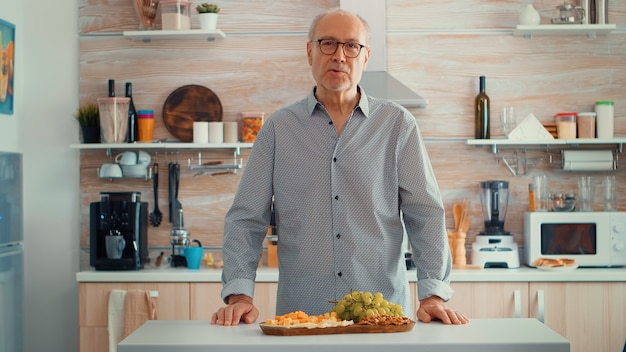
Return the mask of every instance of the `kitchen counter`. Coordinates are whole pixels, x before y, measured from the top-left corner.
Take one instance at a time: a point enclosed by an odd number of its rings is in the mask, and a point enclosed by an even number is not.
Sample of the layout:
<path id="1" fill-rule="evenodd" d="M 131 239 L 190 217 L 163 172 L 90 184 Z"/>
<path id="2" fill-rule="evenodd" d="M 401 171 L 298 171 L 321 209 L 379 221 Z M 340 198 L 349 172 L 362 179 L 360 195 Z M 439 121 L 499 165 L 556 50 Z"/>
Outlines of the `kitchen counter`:
<path id="1" fill-rule="evenodd" d="M 475 319 L 465 325 L 444 325 L 438 322 L 426 323 L 418 322 L 411 332 L 380 334 L 348 334 L 303 336 L 274 336 L 264 335 L 257 324 L 243 324 L 231 327 L 210 325 L 208 321 L 194 320 L 188 321 L 166 320 L 156 320 L 148 321 L 119 343 L 117 352 L 206 352 L 245 352 L 256 351 L 291 352 L 295 350 L 302 352 L 316 352 L 322 350 L 357 350 L 361 352 L 379 352 L 383 351 L 412 352 L 420 350 L 432 352 L 448 352 L 467 351 L 496 352 L 506 351 L 563 352 L 570 351 L 570 342 L 546 326 L 535 319 Z"/>
<path id="2" fill-rule="evenodd" d="M 573 270 L 557 271 L 548 271 L 527 267 L 516 269 L 453 270 L 451 274 L 451 282 L 626 282 L 626 268 L 580 268 Z M 221 282 L 221 269 L 202 268 L 198 270 L 191 270 L 183 268 L 160 267 L 162 268 L 148 268 L 136 271 L 103 271 L 87 270 L 76 273 L 77 282 Z M 274 268 L 258 268 L 256 282 L 277 282 L 278 276 L 278 270 Z M 415 270 L 408 270 L 407 279 L 411 282 L 416 282 L 416 275 Z"/>

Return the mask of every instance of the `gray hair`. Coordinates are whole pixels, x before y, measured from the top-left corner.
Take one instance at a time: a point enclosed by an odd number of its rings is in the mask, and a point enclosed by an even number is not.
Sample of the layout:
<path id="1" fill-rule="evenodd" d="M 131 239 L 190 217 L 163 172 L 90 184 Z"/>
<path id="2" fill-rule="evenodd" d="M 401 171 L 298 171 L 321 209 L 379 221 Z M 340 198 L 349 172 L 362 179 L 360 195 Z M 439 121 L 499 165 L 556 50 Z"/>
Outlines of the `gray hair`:
<path id="1" fill-rule="evenodd" d="M 369 45 L 370 39 L 370 28 L 368 22 L 363 18 L 359 15 L 343 9 L 339 8 L 334 8 L 321 13 L 316 16 L 311 23 L 310 28 L 308 33 L 308 37 L 309 41 L 313 41 L 317 38 L 314 38 L 315 33 L 318 23 L 321 19 L 327 15 L 338 13 L 348 15 L 353 15 L 357 17 L 361 21 L 365 28 L 366 32 L 366 41 L 365 45 Z"/>

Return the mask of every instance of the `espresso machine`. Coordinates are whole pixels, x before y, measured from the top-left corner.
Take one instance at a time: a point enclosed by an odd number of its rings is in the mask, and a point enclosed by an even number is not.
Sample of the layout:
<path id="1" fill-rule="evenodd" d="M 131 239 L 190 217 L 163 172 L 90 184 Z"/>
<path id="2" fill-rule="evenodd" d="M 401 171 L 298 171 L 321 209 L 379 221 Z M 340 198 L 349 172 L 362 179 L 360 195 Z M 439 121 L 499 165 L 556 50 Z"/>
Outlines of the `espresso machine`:
<path id="1" fill-rule="evenodd" d="M 140 202 L 140 192 L 100 192 L 101 200 L 90 204 L 90 265 L 97 270 L 138 270 L 143 268 L 145 264 L 149 263 L 147 234 L 148 216 L 148 202 Z"/>
<path id="2" fill-rule="evenodd" d="M 513 235 L 509 232 L 505 231 L 504 226 L 508 202 L 509 192 L 509 183 L 505 181 L 494 180 L 480 182 L 480 195 L 484 220 L 484 231 L 477 236 L 475 241 L 472 245 L 471 260 L 473 265 L 488 268 L 517 268 L 520 266 L 519 261 L 518 246 L 514 241 Z"/>

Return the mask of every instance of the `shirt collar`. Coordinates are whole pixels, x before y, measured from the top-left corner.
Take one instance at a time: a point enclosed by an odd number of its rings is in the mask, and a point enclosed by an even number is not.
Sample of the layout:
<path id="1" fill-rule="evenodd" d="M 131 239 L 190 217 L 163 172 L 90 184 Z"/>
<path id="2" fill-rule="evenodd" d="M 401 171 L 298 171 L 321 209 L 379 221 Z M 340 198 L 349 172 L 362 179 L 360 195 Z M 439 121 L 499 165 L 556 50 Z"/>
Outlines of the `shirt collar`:
<path id="1" fill-rule="evenodd" d="M 356 108 L 361 110 L 363 114 L 366 118 L 369 117 L 369 99 L 362 88 L 359 86 L 357 86 L 357 91 L 361 93 L 361 96 Z M 312 115 L 319 103 L 320 107 L 322 105 L 315 97 L 316 87 L 315 85 L 307 97 L 307 109 L 310 116 Z"/>

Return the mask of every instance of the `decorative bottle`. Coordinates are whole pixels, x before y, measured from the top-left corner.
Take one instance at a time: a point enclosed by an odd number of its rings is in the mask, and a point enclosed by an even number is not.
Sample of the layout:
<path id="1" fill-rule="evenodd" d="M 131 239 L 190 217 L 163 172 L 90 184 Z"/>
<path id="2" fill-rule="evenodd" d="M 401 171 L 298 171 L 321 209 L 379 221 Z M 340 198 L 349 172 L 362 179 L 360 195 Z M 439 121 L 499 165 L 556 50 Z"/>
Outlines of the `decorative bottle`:
<path id="1" fill-rule="evenodd" d="M 137 116 L 137 112 L 135 108 L 132 96 L 132 85 L 130 82 L 126 82 L 125 89 L 125 96 L 130 98 L 129 104 L 128 115 L 128 136 L 127 140 L 129 144 L 138 141 L 138 131 Z"/>
<path id="2" fill-rule="evenodd" d="M 109 79 L 108 82 L 108 97 L 115 97 L 115 82 L 113 79 Z"/>
<path id="3" fill-rule="evenodd" d="M 485 76 L 480 76 L 479 93 L 476 97 L 474 102 L 475 122 L 475 139 L 490 139 L 490 97 L 486 94 L 485 81 Z"/>

